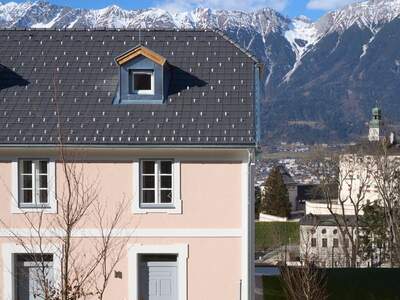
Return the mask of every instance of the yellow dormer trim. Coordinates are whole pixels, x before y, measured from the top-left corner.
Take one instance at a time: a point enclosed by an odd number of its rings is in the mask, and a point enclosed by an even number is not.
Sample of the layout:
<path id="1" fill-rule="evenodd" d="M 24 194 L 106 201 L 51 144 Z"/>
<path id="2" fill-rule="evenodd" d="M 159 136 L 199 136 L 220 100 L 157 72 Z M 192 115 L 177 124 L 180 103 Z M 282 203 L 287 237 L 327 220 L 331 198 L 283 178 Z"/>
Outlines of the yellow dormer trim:
<path id="1" fill-rule="evenodd" d="M 118 64 L 122 65 L 131 60 L 141 55 L 146 57 L 156 63 L 160 65 L 164 65 L 166 61 L 166 59 L 162 56 L 143 46 L 139 46 L 119 56 L 115 59 Z"/>

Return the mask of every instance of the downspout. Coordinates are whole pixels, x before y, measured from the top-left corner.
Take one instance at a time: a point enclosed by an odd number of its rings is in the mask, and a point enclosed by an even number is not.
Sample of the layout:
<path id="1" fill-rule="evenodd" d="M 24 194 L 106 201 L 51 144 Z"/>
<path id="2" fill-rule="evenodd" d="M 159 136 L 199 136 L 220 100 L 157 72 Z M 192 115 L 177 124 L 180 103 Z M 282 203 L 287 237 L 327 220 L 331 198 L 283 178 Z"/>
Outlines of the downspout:
<path id="1" fill-rule="evenodd" d="M 248 153 L 248 181 L 249 185 L 248 194 L 248 231 L 249 243 L 248 247 L 249 271 L 249 280 L 248 284 L 249 290 L 249 294 L 248 299 L 253 300 L 255 297 L 255 264 L 254 260 L 255 254 L 255 193 L 254 189 L 255 167 L 255 156 L 258 151 L 256 147 L 256 149 L 250 149 Z"/>
<path id="2" fill-rule="evenodd" d="M 259 146 L 261 135 L 260 126 L 260 115 L 261 111 L 260 106 L 261 92 L 262 92 L 260 84 L 260 74 L 262 65 L 257 62 L 254 66 L 254 112 L 255 144 L 255 149 L 251 148 L 247 150 L 245 161 L 243 165 L 246 183 L 246 189 L 245 200 L 243 211 L 244 218 L 242 220 L 244 228 L 243 235 L 246 243 L 243 248 L 245 260 L 247 261 L 241 265 L 246 268 L 244 280 L 240 284 L 241 289 L 240 298 L 242 300 L 253 300 L 255 296 L 255 276 L 254 253 L 255 243 L 254 220 L 254 209 L 255 197 L 254 188 L 255 162 L 256 154 L 259 153 Z"/>
<path id="3" fill-rule="evenodd" d="M 262 66 L 264 66 L 260 63 L 256 63 L 254 67 L 254 89 L 255 93 L 254 97 L 255 107 L 255 123 L 254 123 L 256 134 L 255 133 L 256 142 L 256 146 L 257 150 L 260 146 L 261 136 L 261 99 L 262 95 L 261 80 L 261 76 Z"/>
<path id="4" fill-rule="evenodd" d="M 242 232 L 241 261 L 242 275 L 239 284 L 239 291 L 240 293 L 238 299 L 243 300 L 254 300 L 255 280 L 254 249 L 254 192 L 255 148 L 250 148 L 243 154 L 242 167 L 242 222 Z"/>

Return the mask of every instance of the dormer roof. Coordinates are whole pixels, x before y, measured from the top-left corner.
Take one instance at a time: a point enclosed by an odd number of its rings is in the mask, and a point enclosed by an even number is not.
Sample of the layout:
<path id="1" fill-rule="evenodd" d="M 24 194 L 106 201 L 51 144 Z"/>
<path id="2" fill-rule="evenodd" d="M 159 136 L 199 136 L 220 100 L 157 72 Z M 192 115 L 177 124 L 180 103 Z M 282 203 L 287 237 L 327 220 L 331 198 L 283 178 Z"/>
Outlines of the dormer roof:
<path id="1" fill-rule="evenodd" d="M 139 56 L 143 56 L 147 58 L 160 65 L 164 65 L 167 61 L 166 58 L 153 51 L 142 45 L 138 45 L 132 49 L 120 55 L 115 59 L 118 65 L 122 65 L 134 59 Z"/>

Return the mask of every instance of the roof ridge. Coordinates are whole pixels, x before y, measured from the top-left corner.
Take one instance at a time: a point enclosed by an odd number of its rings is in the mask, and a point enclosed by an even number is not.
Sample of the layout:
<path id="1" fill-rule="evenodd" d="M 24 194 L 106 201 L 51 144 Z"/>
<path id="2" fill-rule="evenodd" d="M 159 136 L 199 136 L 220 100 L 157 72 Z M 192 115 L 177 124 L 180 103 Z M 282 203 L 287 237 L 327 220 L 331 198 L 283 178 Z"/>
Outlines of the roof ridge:
<path id="1" fill-rule="evenodd" d="M 226 40 L 235 46 L 242 52 L 253 60 L 257 63 L 259 64 L 260 62 L 260 60 L 248 50 L 244 48 L 243 47 L 228 36 L 222 31 L 216 28 L 215 28 L 211 30 L 218 34 Z"/>

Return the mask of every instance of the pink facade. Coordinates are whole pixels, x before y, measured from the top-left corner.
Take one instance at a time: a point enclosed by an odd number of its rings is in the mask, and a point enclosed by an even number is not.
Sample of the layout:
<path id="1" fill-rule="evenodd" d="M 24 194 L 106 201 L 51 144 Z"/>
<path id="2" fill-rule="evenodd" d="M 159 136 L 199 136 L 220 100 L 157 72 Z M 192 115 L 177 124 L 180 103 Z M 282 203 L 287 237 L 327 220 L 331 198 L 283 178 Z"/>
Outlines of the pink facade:
<path id="1" fill-rule="evenodd" d="M 127 208 L 114 239 L 125 239 L 123 255 L 115 270 L 122 273 L 122 278 L 111 278 L 105 299 L 141 299 L 133 296 L 132 287 L 138 283 L 132 281 L 132 273 L 136 272 L 135 267 L 129 257 L 129 249 L 136 245 L 157 247 L 167 245 L 183 245 L 187 248 L 186 267 L 187 274 L 182 284 L 186 285 L 186 299 L 246 299 L 243 292 L 247 274 L 243 269 L 248 267 L 248 252 L 249 247 L 247 234 L 249 227 L 242 221 L 247 219 L 243 207 L 247 207 L 249 190 L 248 181 L 250 169 L 247 150 L 221 150 L 217 151 L 201 150 L 193 154 L 189 151 L 181 151 L 167 150 L 168 156 L 180 160 L 180 191 L 182 207 L 181 212 L 176 213 L 156 212 L 138 213 L 133 210 L 136 177 L 141 175 L 135 172 L 134 164 L 143 157 L 157 156 L 161 153 L 134 150 L 126 152 L 116 161 L 107 160 L 108 154 L 103 151 L 90 153 L 82 161 L 73 163 L 81 169 L 84 179 L 88 184 L 95 183 L 98 187 L 99 199 L 111 215 L 120 201 L 126 200 Z M 26 150 L 20 150 L 11 158 L 0 163 L 1 193 L 3 206 L 0 217 L 4 224 L 1 233 L 0 248 L 3 253 L 10 244 L 18 245 L 18 241 L 13 237 L 10 228 L 18 234 L 25 235 L 27 240 L 33 238 L 25 232 L 29 226 L 23 214 L 12 211 L 13 193 L 15 182 L 13 182 L 13 164 L 17 159 L 26 158 Z M 75 233 L 77 241 L 84 251 L 90 251 L 90 246 L 83 246 L 100 237 L 89 211 L 84 222 Z M 56 193 L 61 196 L 65 187 L 65 179 L 63 175 L 63 164 L 56 160 Z M 10 284 L 5 265 L 0 275 L 0 284 Z M 55 213 L 44 213 L 44 224 L 53 219 Z M 43 156 L 50 157 L 55 154 L 44 149 L 42 154 L 34 154 L 39 157 Z M 4 293 L 0 293 L 0 299 L 9 300 Z M 34 221 L 37 212 L 29 213 Z M 7 254 L 2 253 L 2 264 Z"/>

